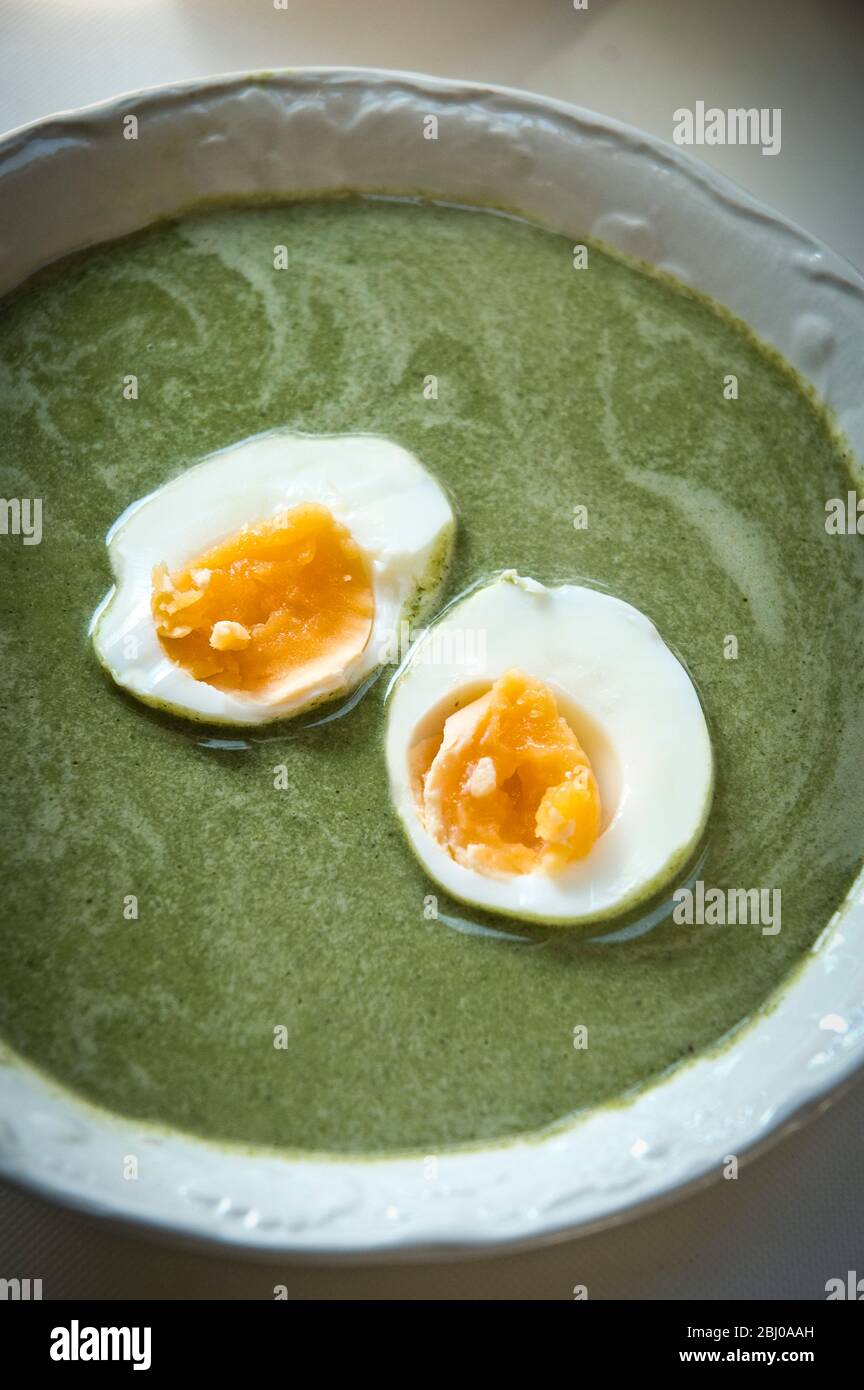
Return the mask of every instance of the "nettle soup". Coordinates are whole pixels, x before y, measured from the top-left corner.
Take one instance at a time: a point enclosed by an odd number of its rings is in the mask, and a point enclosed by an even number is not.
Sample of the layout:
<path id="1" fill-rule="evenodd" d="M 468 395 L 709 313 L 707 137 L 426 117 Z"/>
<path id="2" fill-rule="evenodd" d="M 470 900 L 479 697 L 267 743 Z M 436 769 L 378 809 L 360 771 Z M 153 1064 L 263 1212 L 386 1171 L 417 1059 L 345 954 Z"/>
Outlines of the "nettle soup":
<path id="1" fill-rule="evenodd" d="M 766 1005 L 840 906 L 861 861 L 864 658 L 862 538 L 826 527 L 826 503 L 852 488 L 848 459 L 801 382 L 737 323 L 688 290 L 592 246 L 577 267 L 571 240 L 505 216 L 407 202 L 343 200 L 205 211 L 63 261 L 5 299 L 0 317 L 0 420 L 3 440 L 4 830 L 0 1032 L 9 1048 L 88 1100 L 136 1119 L 242 1144 L 340 1152 L 426 1151 L 538 1130 L 620 1097 L 722 1040 Z"/>

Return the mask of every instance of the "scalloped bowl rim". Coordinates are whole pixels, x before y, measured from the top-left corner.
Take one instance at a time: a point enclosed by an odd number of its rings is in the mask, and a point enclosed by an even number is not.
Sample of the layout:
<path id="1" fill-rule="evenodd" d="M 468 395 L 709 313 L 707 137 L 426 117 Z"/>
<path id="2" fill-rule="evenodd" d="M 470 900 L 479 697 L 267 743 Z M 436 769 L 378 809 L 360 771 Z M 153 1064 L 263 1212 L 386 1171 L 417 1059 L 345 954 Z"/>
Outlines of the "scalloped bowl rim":
<path id="1" fill-rule="evenodd" d="M 260 180 L 272 167 L 259 137 L 308 124 L 333 163 L 328 179 L 309 184 L 309 152 L 302 140 L 273 195 L 346 189 L 335 173 L 347 151 L 371 171 L 353 182 L 358 191 L 384 191 L 374 180 L 384 154 L 378 136 L 399 170 L 410 166 L 412 122 L 429 112 L 456 122 L 461 139 L 448 164 L 437 143 L 422 182 L 425 193 L 459 202 L 496 203 L 563 231 L 597 237 L 702 289 L 746 321 L 808 378 L 845 431 L 859 472 L 864 454 L 864 407 L 859 401 L 857 365 L 864 353 L 864 280 L 847 262 L 801 229 L 676 148 L 634 128 L 567 103 L 504 87 L 379 69 L 303 67 L 268 73 L 239 73 L 144 89 L 19 127 L 0 139 L 0 189 L 15 192 L 0 205 L 0 249 L 13 257 L 0 293 L 59 255 L 118 235 L 202 200 L 169 198 L 170 180 L 197 188 L 206 159 L 198 120 L 204 107 L 224 123 L 219 140 L 226 197 L 244 197 L 242 155 Z M 864 921 L 864 874 L 800 967 L 759 1015 L 719 1048 L 688 1061 L 636 1095 L 533 1136 L 425 1156 L 286 1155 L 242 1150 L 137 1123 L 92 1107 L 7 1051 L 0 1054 L 0 1173 L 13 1182 L 74 1208 L 171 1239 L 264 1258 L 369 1259 L 439 1258 L 542 1243 L 618 1223 L 715 1180 L 728 1153 L 752 1156 L 844 1091 L 864 1062 L 864 965 L 853 942 Z M 110 213 L 78 208 L 67 182 L 107 167 L 118 150 L 115 123 L 131 110 L 154 120 L 167 150 L 181 151 L 175 172 L 151 173 L 153 215 L 134 222 L 140 189 L 123 186 Z M 141 1155 L 137 1182 L 121 1180 L 123 1158 L 131 1152 Z M 58 251 L 58 200 L 72 225 Z M 419 191 L 396 171 L 389 192 Z M 89 237 L 83 230 L 97 215 L 112 224 Z M 747 249 L 744 266 L 729 260 L 729 244 Z M 582 179 L 578 217 L 571 160 Z M 712 249 L 713 261 L 699 250 L 700 236 Z"/>

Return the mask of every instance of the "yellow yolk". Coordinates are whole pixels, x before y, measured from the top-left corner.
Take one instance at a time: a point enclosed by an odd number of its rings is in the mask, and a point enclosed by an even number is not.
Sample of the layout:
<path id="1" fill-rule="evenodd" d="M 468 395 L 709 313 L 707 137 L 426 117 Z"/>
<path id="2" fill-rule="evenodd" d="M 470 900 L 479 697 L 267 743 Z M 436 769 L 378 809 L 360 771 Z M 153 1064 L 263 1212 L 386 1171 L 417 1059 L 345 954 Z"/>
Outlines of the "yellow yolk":
<path id="1" fill-rule="evenodd" d="M 194 559 L 187 567 L 172 574 L 161 564 L 152 573 L 152 612 L 160 642 L 168 655 L 195 678 L 223 690 L 262 696 L 275 689 L 281 697 L 307 688 L 343 669 L 364 650 L 372 628 L 375 602 L 366 558 L 346 528 L 322 505 L 306 502 L 256 526 L 248 526 Z"/>
<path id="2" fill-rule="evenodd" d="M 601 811 L 598 786 L 591 764 L 572 729 L 558 711 L 555 697 L 545 684 L 512 670 L 504 674 L 487 693 L 447 718 L 441 736 L 425 739 L 412 750 L 411 767 L 419 808 L 427 829 L 459 864 L 495 876 L 530 873 L 535 870 L 553 871 L 588 854 L 600 831 Z"/>

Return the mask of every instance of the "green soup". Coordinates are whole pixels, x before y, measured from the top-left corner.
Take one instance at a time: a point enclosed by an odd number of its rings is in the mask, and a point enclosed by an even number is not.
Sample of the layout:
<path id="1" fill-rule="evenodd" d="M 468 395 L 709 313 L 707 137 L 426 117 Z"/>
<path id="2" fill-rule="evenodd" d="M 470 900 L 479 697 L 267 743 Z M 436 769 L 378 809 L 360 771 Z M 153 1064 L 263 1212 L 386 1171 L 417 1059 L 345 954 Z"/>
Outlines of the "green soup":
<path id="1" fill-rule="evenodd" d="M 591 247 L 587 269 L 574 269 L 572 241 L 502 216 L 398 202 L 345 201 L 211 211 L 93 251 L 53 268 L 4 302 L 0 327 L 0 394 L 5 496 L 43 499 L 42 543 L 1 535 L 5 824 L 0 1029 L 11 1047 L 86 1098 L 127 1115 L 233 1142 L 336 1151 L 427 1150 L 539 1129 L 624 1094 L 723 1038 L 760 1008 L 809 949 L 848 889 L 861 857 L 864 546 L 856 536 L 826 534 L 825 503 L 852 487 L 842 448 L 792 372 L 701 298 Z M 391 809 L 381 744 L 386 674 L 343 717 L 229 737 L 156 715 L 110 685 L 87 643 L 88 618 L 110 582 L 104 533 L 124 508 L 208 452 L 278 425 L 312 433 L 379 431 L 414 451 L 451 492 L 460 528 L 446 598 L 504 566 L 552 583 L 569 579 L 604 586 L 648 614 L 691 671 L 711 724 L 718 779 L 701 879 L 710 886 L 782 890 L 782 931 L 768 935 L 755 925 L 660 925 L 630 940 L 496 921 L 497 935 L 435 888 L 411 854 Z M 439 919 L 424 916 L 424 898 L 438 891 Z M 287 247 L 287 270 L 273 268 L 276 246 Z M 738 399 L 724 398 L 729 375 L 738 378 Z"/>

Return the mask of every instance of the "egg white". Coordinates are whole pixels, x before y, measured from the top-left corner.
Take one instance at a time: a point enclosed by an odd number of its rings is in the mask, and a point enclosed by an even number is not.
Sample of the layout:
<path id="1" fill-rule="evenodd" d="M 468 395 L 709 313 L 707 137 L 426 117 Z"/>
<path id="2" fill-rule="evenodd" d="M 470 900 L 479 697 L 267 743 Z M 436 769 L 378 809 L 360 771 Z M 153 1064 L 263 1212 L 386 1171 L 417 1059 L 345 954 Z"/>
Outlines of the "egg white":
<path id="1" fill-rule="evenodd" d="M 455 899 L 501 914 L 553 924 L 577 924 L 615 916 L 653 895 L 688 862 L 703 834 L 712 799 L 713 765 L 710 737 L 700 701 L 687 672 L 645 615 L 619 598 L 574 584 L 551 588 L 509 570 L 451 607 L 414 647 L 390 687 L 385 746 L 392 799 L 413 850 L 431 877 Z M 457 863 L 423 825 L 411 784 L 408 755 L 417 740 L 440 728 L 443 718 L 481 692 L 511 667 L 547 683 L 591 760 L 598 780 L 604 815 L 600 835 L 587 856 L 557 871 L 492 877 Z M 448 659 L 429 659 L 423 647 L 433 640 Z M 459 651 L 470 653 L 470 661 L 450 660 Z"/>
<path id="2" fill-rule="evenodd" d="M 93 616 L 91 634 L 97 657 L 116 683 L 146 703 L 199 721 L 250 726 L 296 715 L 304 709 L 349 692 L 374 671 L 392 649 L 392 633 L 430 604 L 447 568 L 455 518 L 446 494 L 413 454 L 389 439 L 371 435 L 309 436 L 278 430 L 218 451 L 128 508 L 111 528 L 106 540 L 115 584 Z M 151 611 L 152 568 L 163 561 L 172 572 L 244 526 L 263 522 L 302 502 L 320 502 L 346 527 L 365 555 L 371 571 L 375 610 L 371 633 L 364 650 L 341 669 L 286 699 L 224 691 L 198 680 L 169 658 L 159 641 Z"/>

